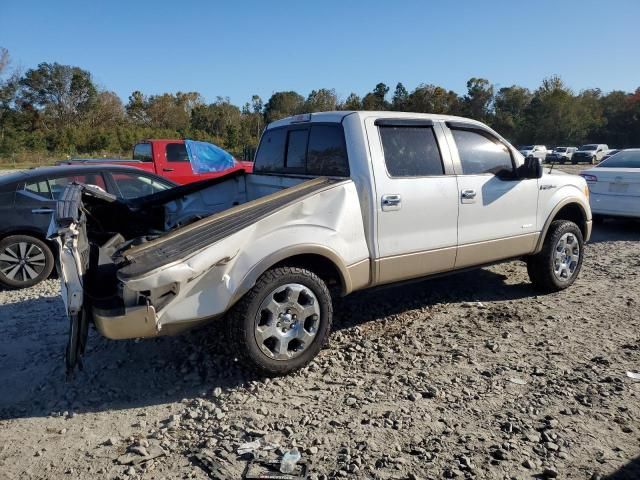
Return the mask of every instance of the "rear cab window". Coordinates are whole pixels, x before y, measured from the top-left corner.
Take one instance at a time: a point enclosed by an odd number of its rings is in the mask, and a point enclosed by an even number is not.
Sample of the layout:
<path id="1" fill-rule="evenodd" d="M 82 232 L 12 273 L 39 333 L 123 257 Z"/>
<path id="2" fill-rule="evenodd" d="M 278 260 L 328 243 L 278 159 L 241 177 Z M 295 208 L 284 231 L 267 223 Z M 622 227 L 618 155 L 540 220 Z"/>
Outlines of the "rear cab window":
<path id="1" fill-rule="evenodd" d="M 303 125 L 293 125 L 271 129 L 264 133 L 255 157 L 254 173 L 267 173 L 300 174 L 318 176 L 335 176 L 346 177 L 350 175 L 342 125 L 338 124 L 312 124 Z"/>

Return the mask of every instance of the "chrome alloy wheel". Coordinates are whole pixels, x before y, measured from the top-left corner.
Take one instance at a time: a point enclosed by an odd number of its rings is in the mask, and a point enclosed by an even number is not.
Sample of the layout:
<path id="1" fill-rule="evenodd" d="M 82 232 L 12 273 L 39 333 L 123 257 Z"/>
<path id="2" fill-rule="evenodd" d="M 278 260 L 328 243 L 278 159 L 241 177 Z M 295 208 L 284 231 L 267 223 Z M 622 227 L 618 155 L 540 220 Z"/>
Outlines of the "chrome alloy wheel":
<path id="1" fill-rule="evenodd" d="M 255 319 L 255 337 L 258 345 L 264 354 L 273 359 L 280 360 L 289 360 L 298 356 L 310 346 L 316 336 L 320 322 L 320 305 L 315 295 L 308 287 L 295 283 L 280 286 L 268 294 L 261 304 Z"/>
<path id="2" fill-rule="evenodd" d="M 580 257 L 580 245 L 576 236 L 571 233 L 565 233 L 558 241 L 556 245 L 553 259 L 554 263 L 554 275 L 561 281 L 566 282 L 573 276 L 578 266 Z"/>
<path id="3" fill-rule="evenodd" d="M 46 265 L 46 261 L 45 254 L 39 246 L 28 242 L 22 241 L 7 246 L 0 254 L 0 273 L 8 279 L 17 282 L 27 282 L 36 278 L 42 273 Z"/>

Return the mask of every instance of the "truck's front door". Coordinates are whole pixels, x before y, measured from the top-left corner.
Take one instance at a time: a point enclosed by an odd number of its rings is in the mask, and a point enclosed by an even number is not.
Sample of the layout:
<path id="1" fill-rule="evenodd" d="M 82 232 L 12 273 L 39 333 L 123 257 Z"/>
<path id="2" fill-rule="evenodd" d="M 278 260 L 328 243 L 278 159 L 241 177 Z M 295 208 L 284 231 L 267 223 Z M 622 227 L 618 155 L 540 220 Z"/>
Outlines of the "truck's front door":
<path id="1" fill-rule="evenodd" d="M 199 178 L 194 173 L 187 152 L 184 142 L 157 142 L 153 144 L 154 152 L 154 157 L 157 168 L 157 174 L 169 179 L 179 184 L 187 184 Z"/>
<path id="2" fill-rule="evenodd" d="M 378 283 L 388 283 L 427 275 L 452 269 L 455 263 L 457 238 L 458 188 L 449 153 L 441 125 L 428 120 L 394 119 L 371 119 L 365 121 L 370 147 L 376 194 L 375 203 L 377 222 L 376 278 Z"/>
<path id="3" fill-rule="evenodd" d="M 460 206 L 458 218 L 458 249 L 455 268 L 462 268 L 527 254 L 533 250 L 537 236 L 538 179 L 519 179 L 516 174 L 513 156 L 507 145 L 489 131 L 470 124 L 457 124 L 449 122 L 445 132 L 450 140 L 454 165 L 458 174 L 458 202 Z"/>

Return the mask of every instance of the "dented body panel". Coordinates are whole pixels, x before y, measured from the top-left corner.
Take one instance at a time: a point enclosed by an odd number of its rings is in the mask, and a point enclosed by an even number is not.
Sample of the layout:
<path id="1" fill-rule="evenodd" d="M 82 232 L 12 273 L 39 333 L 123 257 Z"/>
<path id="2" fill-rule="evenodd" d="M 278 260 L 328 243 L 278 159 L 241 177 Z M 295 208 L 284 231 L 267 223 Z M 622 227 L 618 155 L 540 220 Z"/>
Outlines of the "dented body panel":
<path id="1" fill-rule="evenodd" d="M 220 316 L 252 286 L 258 276 L 271 266 L 289 257 L 302 252 L 319 254 L 339 263 L 345 278 L 345 293 L 350 293 L 354 287 L 348 268 L 368 260 L 369 254 L 365 240 L 356 189 L 352 181 L 343 181 L 277 211 L 258 222 L 222 239 L 179 261 L 162 267 L 138 277 L 130 278 L 123 282 L 124 289 L 134 292 L 149 291 L 152 297 L 156 290 L 163 291 L 175 285 L 177 293 L 167 305 L 156 312 L 159 334 L 166 324 L 188 323 Z M 362 281 L 358 280 L 354 288 L 363 288 Z"/>

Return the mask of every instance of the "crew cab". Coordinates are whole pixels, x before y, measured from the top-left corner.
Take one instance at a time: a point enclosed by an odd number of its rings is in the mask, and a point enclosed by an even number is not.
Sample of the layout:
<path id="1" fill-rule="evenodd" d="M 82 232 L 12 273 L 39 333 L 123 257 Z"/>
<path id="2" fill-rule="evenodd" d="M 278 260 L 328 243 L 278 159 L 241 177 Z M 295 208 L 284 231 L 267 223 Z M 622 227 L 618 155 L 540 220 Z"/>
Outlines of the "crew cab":
<path id="1" fill-rule="evenodd" d="M 144 170 L 166 178 L 178 184 L 185 184 L 206 179 L 219 177 L 240 170 L 251 172 L 253 164 L 249 162 L 236 160 L 227 152 L 213 144 L 205 144 L 205 142 L 195 142 L 188 140 L 164 139 L 148 139 L 134 145 L 132 159 L 73 159 L 57 163 L 62 165 L 95 164 L 110 164 L 130 166 Z M 216 165 L 210 165 L 208 169 L 199 169 L 194 162 L 191 145 L 203 145 L 218 154 L 217 158 L 222 160 Z"/>
<path id="2" fill-rule="evenodd" d="M 63 296 L 71 321 L 67 368 L 72 369 L 85 344 L 89 322 L 108 338 L 121 339 L 174 334 L 204 323 L 223 321 L 239 357 L 264 374 L 284 374 L 308 364 L 327 339 L 333 318 L 332 296 L 514 259 L 524 259 L 533 285 L 543 291 L 556 291 L 569 287 L 579 274 L 592 222 L 585 179 L 562 173 L 544 173 L 538 159 L 525 159 L 500 135 L 480 122 L 459 117 L 395 112 L 338 112 L 299 115 L 271 123 L 263 134 L 255 158 L 254 172 L 182 186 L 132 201 L 118 200 L 88 186 L 70 185 L 58 205 L 51 233 L 59 243 Z"/>

